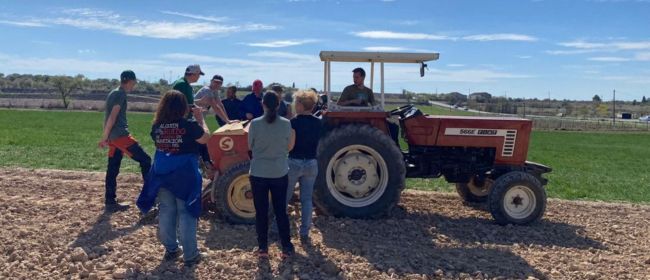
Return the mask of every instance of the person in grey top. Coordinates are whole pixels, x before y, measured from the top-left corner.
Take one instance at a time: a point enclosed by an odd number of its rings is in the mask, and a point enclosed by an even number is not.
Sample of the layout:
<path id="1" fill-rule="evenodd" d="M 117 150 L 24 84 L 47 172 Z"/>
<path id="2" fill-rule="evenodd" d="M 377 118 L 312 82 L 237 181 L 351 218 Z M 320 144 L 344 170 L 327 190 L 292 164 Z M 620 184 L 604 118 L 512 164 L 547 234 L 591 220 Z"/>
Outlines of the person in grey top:
<path id="1" fill-rule="evenodd" d="M 198 91 L 194 96 L 194 101 L 197 106 L 204 108 L 206 113 L 211 107 L 214 110 L 216 118 L 222 120 L 226 123 L 230 122 L 230 121 L 219 96 L 219 92 L 222 86 L 223 82 L 223 77 L 219 75 L 214 75 L 209 84 L 211 85 L 205 86 Z"/>
<path id="2" fill-rule="evenodd" d="M 258 244 L 258 257 L 263 258 L 268 257 L 268 227 L 269 191 L 271 195 L 271 199 L 282 246 L 282 259 L 289 258 L 294 252 L 294 248 L 290 240 L 289 224 L 286 206 L 286 195 L 288 183 L 288 153 L 293 147 L 295 140 L 295 133 L 292 129 L 290 123 L 287 119 L 278 116 L 279 96 L 274 91 L 269 91 L 264 94 L 262 102 L 264 112 L 263 116 L 253 119 L 249 128 L 248 141 L 252 156 L 249 176 L 253 194 L 253 200 L 256 212 L 256 228 Z"/>
<path id="3" fill-rule="evenodd" d="M 108 163 L 105 181 L 105 210 L 111 212 L 125 210 L 130 206 L 119 204 L 116 199 L 116 190 L 117 184 L 116 179 L 119 173 L 122 158 L 124 153 L 139 163 L 143 179 L 148 172 L 151 166 L 151 159 L 130 134 L 128 130 L 128 125 L 126 117 L 127 103 L 127 99 L 126 94 L 132 91 L 137 83 L 136 77 L 134 72 L 130 70 L 126 70 L 121 73 L 120 78 L 121 82 L 120 86 L 109 93 L 106 100 L 104 124 L 102 137 L 97 145 L 101 148 L 109 147 L 108 154 Z"/>

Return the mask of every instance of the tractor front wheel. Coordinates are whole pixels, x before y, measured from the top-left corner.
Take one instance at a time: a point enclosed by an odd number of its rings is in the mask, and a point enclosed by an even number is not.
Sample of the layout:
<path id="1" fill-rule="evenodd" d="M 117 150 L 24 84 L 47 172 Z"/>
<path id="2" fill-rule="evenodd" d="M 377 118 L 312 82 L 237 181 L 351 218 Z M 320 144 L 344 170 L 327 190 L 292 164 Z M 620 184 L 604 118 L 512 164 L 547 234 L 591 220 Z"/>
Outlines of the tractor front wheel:
<path id="1" fill-rule="evenodd" d="M 249 176 L 250 163 L 247 161 L 238 164 L 225 171 L 218 179 L 213 182 L 212 191 L 212 201 L 214 201 L 219 215 L 227 221 L 234 224 L 255 224 L 255 210 L 253 202 L 253 198 L 252 189 L 250 185 Z"/>
<path id="2" fill-rule="evenodd" d="M 501 225 L 511 224 L 520 225 L 524 225 L 532 223 L 539 220 L 544 214 L 546 203 L 546 193 L 539 180 L 532 175 L 521 171 L 514 171 L 504 174 L 496 179 L 488 197 L 489 209 L 496 222 Z"/>

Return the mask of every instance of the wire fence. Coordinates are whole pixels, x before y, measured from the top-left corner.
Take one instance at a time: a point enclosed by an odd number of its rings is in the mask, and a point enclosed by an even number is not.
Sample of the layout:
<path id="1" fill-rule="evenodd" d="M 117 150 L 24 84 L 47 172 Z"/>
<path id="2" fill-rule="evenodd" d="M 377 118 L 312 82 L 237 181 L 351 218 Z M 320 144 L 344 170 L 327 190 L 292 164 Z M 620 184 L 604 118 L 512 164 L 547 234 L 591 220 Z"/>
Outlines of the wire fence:
<path id="1" fill-rule="evenodd" d="M 611 119 L 584 119 L 562 118 L 529 117 L 527 117 L 533 121 L 533 129 L 542 130 L 559 130 L 582 131 L 650 131 L 650 122 L 634 120 L 617 120 L 615 121 Z"/>

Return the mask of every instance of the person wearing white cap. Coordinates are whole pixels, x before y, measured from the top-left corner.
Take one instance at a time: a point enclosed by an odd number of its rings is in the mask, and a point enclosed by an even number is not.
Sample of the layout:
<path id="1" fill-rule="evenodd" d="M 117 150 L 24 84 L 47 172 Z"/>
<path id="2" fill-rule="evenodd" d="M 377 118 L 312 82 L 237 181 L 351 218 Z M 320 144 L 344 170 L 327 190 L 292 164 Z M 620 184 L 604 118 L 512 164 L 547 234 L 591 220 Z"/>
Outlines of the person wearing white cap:
<path id="1" fill-rule="evenodd" d="M 191 84 L 197 82 L 201 75 L 205 75 L 198 64 L 193 64 L 195 65 L 190 65 L 186 67 L 185 73 L 183 77 L 174 82 L 172 88 L 181 92 L 186 98 L 188 102 L 188 106 L 192 106 L 194 104 L 193 91 Z"/>
<path id="2" fill-rule="evenodd" d="M 174 82 L 172 88 L 182 93 L 186 98 L 189 109 L 186 118 L 190 119 L 194 118 L 192 114 L 192 107 L 194 107 L 194 98 L 193 89 L 191 84 L 197 82 L 201 75 L 205 75 L 198 64 L 188 65 L 185 71 L 184 77 L 181 78 Z M 213 164 L 211 160 L 206 146 L 203 144 L 201 144 L 199 153 L 203 161 L 203 165 L 207 168 L 207 175 L 211 180 L 214 176 L 214 171 Z"/>

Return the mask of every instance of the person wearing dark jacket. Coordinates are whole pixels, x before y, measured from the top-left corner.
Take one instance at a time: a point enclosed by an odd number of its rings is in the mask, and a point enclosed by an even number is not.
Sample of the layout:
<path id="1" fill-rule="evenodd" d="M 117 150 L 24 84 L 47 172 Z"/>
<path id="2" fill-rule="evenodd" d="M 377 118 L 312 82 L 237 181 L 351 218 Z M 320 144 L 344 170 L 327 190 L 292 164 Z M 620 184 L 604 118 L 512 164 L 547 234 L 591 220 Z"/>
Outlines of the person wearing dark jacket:
<path id="1" fill-rule="evenodd" d="M 142 192 L 137 203 L 138 207 L 145 213 L 153 206 L 157 195 L 159 202 L 159 237 L 166 251 L 164 256 L 164 260 L 174 260 L 182 254 L 186 266 L 191 266 L 201 261 L 201 255 L 198 251 L 196 234 L 198 222 L 198 217 L 201 213 L 200 198 L 202 178 L 198 170 L 199 145 L 207 143 L 210 137 L 200 108 L 193 109 L 194 120 L 185 118 L 189 110 L 187 100 L 181 92 L 172 89 L 164 95 L 159 104 L 152 126 L 151 135 L 156 147 L 153 166 L 145 180 Z M 181 252 L 177 239 L 178 232 L 183 250 Z"/>
<path id="2" fill-rule="evenodd" d="M 260 258 L 268 257 L 268 226 L 269 192 L 271 193 L 271 200 L 278 228 L 282 249 L 282 259 L 287 258 L 295 252 L 290 239 L 289 224 L 286 206 L 286 194 L 288 182 L 288 153 L 293 147 L 295 135 L 288 120 L 278 116 L 278 109 L 280 100 L 276 92 L 269 91 L 264 94 L 262 102 L 264 111 L 263 116 L 253 119 L 249 127 L 248 142 L 252 155 L 249 172 L 254 204 L 256 212 L 256 229 L 259 248 L 257 253 Z"/>

